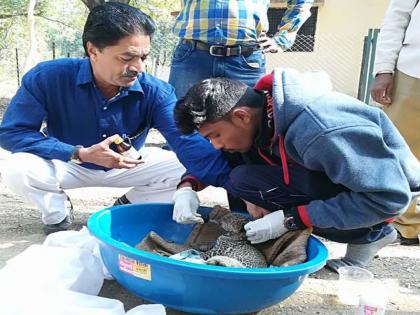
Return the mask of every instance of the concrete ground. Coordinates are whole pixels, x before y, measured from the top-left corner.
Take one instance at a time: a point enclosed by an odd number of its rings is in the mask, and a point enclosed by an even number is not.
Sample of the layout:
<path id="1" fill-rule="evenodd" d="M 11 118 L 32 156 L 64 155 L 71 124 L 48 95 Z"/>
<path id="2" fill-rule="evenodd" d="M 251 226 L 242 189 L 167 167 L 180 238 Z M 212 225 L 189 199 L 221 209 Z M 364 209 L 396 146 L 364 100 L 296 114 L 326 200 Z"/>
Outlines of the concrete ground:
<path id="1" fill-rule="evenodd" d="M 374 274 L 376 279 L 382 280 L 383 288 L 391 295 L 387 308 L 387 314 L 420 314 L 420 246 L 406 247 L 398 245 L 383 247 L 378 256 L 372 263 L 370 269 Z M 32 244 L 42 243 L 45 237 L 42 233 L 42 228 L 39 212 L 31 205 L 26 203 L 18 196 L 12 194 L 0 179 L 0 269 L 7 260 L 16 255 Z M 265 310 L 261 310 L 258 314 L 262 315 L 285 314 L 289 315 L 300 314 L 325 314 L 329 315 L 344 314 L 356 314 L 356 307 L 346 306 L 340 303 L 336 296 L 338 285 L 338 275 L 323 269 L 308 277 L 300 288 L 288 299 Z M 124 193 L 124 189 L 96 188 L 86 188 L 68 191 L 75 208 L 76 224 L 75 229 L 79 229 L 84 225 L 90 214 L 113 203 L 115 199 Z M 100 293 L 101 296 L 118 299 L 124 303 L 126 310 L 146 302 L 130 293 L 114 281 L 106 281 Z M 210 187 L 199 194 L 203 204 L 211 206 L 215 204 L 226 205 L 226 198 L 223 190 Z M 342 256 L 345 250 L 344 245 L 325 241 L 332 258 Z M 163 140 L 157 135 L 153 135 L 148 141 L 148 145 L 157 145 Z M 0 176 L 2 171 L 3 161 L 9 154 L 0 149 Z M 167 314 L 172 315 L 184 313 L 168 309 Z"/>

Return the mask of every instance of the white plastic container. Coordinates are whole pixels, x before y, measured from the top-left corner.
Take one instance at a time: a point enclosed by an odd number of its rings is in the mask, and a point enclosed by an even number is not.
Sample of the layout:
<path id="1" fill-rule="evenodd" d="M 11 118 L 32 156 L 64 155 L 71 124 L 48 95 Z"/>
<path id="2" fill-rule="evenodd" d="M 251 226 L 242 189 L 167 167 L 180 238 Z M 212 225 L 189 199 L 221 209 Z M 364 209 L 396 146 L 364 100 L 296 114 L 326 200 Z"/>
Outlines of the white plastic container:
<path id="1" fill-rule="evenodd" d="M 339 276 L 338 297 L 340 301 L 344 304 L 351 305 L 359 305 L 359 301 L 361 296 L 369 289 L 369 285 L 373 279 L 373 275 L 370 271 L 366 269 L 353 266 L 348 266 L 344 267 L 340 267 L 338 270 Z"/>

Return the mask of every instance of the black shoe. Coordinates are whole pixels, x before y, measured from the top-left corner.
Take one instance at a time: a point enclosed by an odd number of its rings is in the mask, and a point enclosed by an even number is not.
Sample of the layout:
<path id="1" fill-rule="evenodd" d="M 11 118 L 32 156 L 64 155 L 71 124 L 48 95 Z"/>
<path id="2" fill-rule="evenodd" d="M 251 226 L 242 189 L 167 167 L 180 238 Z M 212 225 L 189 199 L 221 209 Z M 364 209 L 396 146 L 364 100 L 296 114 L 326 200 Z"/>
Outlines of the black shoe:
<path id="1" fill-rule="evenodd" d="M 419 239 L 420 238 L 406 238 L 401 235 L 399 231 L 397 231 L 398 233 L 397 239 L 393 242 L 393 245 L 399 245 L 397 244 L 404 246 L 415 246 L 420 244 Z"/>
<path id="2" fill-rule="evenodd" d="M 400 235 L 399 234 L 400 241 L 400 245 L 407 246 L 413 246 L 418 245 L 420 244 L 419 239 L 420 238 L 406 238 Z"/>
<path id="3" fill-rule="evenodd" d="M 44 224 L 43 229 L 44 233 L 47 235 L 51 234 L 56 232 L 69 230 L 72 227 L 74 219 L 73 210 L 71 207 L 69 214 L 59 223 L 55 224 Z"/>
<path id="4" fill-rule="evenodd" d="M 113 206 L 125 205 L 130 204 L 132 203 L 127 199 L 128 198 L 124 195 L 120 197 L 114 202 Z"/>

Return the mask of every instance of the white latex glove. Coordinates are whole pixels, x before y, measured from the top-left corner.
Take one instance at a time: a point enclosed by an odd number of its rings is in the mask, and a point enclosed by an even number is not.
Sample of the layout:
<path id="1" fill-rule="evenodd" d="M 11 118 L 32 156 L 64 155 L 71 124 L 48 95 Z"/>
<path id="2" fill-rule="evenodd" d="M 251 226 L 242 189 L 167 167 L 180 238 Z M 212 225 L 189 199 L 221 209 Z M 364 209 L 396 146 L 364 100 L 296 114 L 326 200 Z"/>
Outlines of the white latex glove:
<path id="1" fill-rule="evenodd" d="M 288 230 L 284 225 L 284 214 L 282 210 L 280 210 L 270 213 L 259 219 L 250 222 L 245 225 L 244 228 L 246 232 L 247 239 L 253 244 L 257 243 L 261 243 L 271 239 L 277 238 L 287 232 Z"/>
<path id="2" fill-rule="evenodd" d="M 179 189 L 173 194 L 174 207 L 172 219 L 178 223 L 185 224 L 189 224 L 198 223 L 203 224 L 204 222 L 200 214 L 197 213 L 197 210 L 200 205 L 200 201 L 196 192 L 190 187 L 184 187 Z"/>

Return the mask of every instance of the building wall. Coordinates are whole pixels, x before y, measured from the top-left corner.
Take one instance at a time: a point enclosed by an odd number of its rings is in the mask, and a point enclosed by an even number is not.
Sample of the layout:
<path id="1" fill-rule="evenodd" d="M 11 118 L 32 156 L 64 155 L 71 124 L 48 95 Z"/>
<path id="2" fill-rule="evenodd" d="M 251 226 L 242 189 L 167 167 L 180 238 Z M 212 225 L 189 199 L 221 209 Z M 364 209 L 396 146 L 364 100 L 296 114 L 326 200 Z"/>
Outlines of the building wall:
<path id="1" fill-rule="evenodd" d="M 358 84 L 362 58 L 364 37 L 368 32 L 368 28 L 379 28 L 382 22 L 389 0 L 325 0 L 324 3 L 319 5 L 316 29 L 315 47 L 313 52 L 295 52 L 267 55 L 267 71 L 271 71 L 275 67 L 289 67 L 296 68 L 302 71 L 309 70 L 316 70 L 320 69 L 326 71 L 330 76 L 336 90 L 353 96 L 357 95 Z M 280 6 L 276 2 L 273 6 Z"/>

